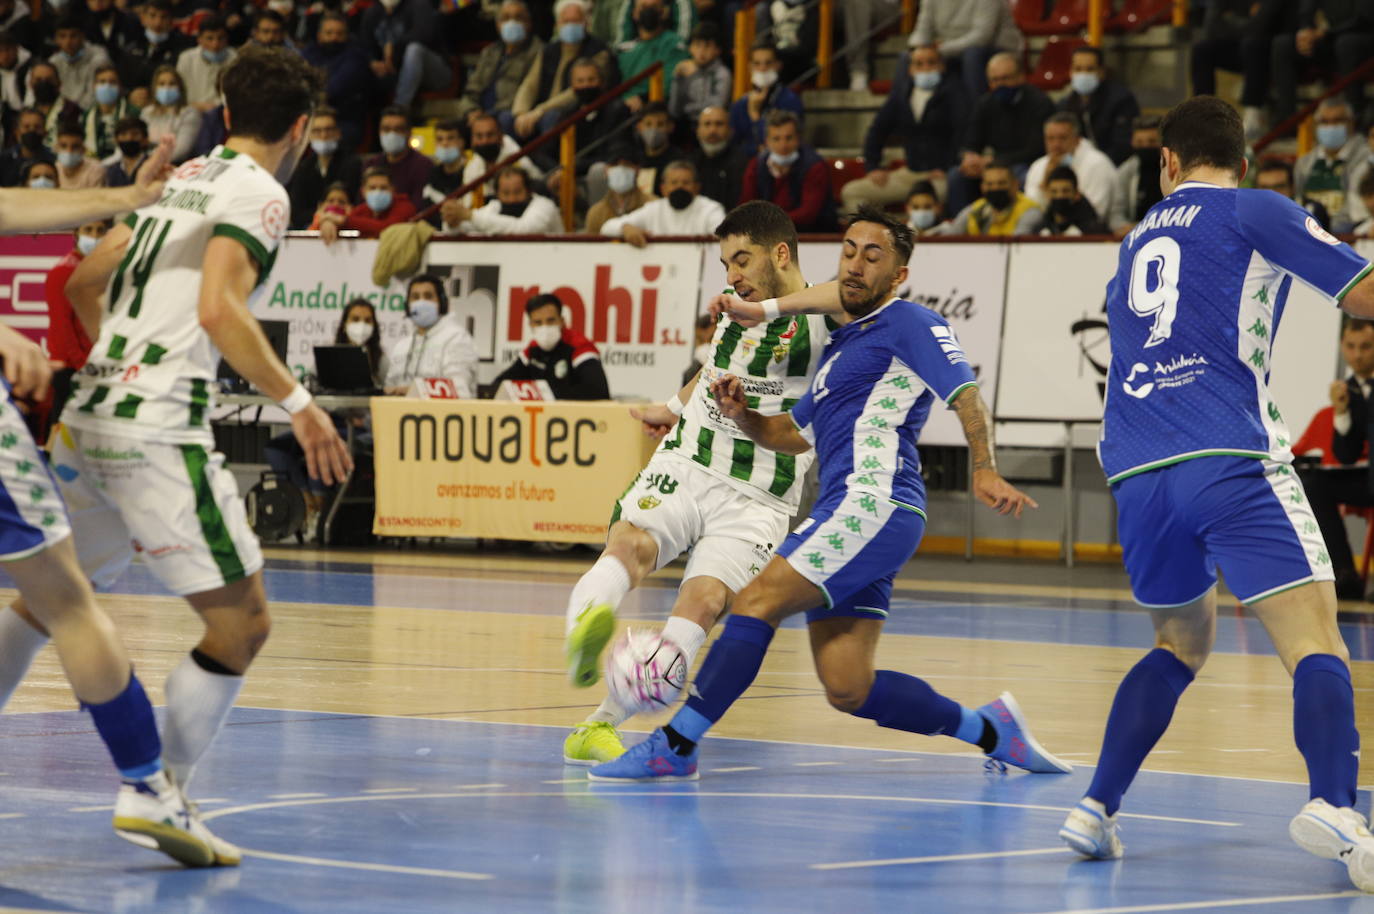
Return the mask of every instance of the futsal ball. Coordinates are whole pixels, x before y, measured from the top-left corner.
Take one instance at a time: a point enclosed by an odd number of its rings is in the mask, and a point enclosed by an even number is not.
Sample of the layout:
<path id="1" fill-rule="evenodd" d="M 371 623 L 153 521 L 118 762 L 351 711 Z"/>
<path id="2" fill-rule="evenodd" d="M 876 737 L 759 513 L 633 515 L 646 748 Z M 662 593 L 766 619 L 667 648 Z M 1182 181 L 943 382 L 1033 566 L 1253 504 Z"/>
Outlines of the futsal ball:
<path id="1" fill-rule="evenodd" d="M 688 673 L 685 655 L 674 641 L 664 638 L 658 630 L 629 628 L 622 633 L 607 654 L 605 674 L 611 698 L 624 709 L 635 714 L 661 711 L 675 702 L 685 687 Z"/>

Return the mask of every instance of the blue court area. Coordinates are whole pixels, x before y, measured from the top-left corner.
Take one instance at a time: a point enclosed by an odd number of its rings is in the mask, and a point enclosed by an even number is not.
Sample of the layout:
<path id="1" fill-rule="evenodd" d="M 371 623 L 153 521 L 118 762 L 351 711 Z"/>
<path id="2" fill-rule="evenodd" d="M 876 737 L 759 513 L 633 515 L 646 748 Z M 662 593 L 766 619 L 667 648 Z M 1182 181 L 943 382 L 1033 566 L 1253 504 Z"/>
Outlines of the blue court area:
<path id="1" fill-rule="evenodd" d="M 1374 912 L 1374 899 L 1351 892 L 1342 866 L 1306 856 L 1286 838 L 1286 821 L 1306 797 L 1298 784 L 1144 773 L 1133 791 L 1137 814 L 1122 818 L 1128 859 L 1112 863 L 1080 861 L 1059 844 L 1054 832 L 1087 783 L 1088 769 L 1066 777 L 987 773 L 978 758 L 720 739 L 705 742 L 702 780 L 691 785 L 594 786 L 560 762 L 561 728 L 239 709 L 196 779 L 211 826 L 246 850 L 238 870 L 187 870 L 116 839 L 108 827 L 112 783 L 103 749 L 81 713 L 13 714 L 0 718 L 6 805 L 0 816 L 0 906 L 57 911 L 160 912 L 661 912 L 817 911 L 1102 912 L 1200 910 Z"/>

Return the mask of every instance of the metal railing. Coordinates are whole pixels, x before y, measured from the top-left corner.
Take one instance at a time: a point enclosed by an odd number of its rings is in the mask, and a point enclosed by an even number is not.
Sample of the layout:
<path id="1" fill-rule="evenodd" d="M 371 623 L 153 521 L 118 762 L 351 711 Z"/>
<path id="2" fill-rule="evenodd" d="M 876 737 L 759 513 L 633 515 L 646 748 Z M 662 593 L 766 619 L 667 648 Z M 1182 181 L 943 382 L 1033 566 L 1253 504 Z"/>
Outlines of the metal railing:
<path id="1" fill-rule="evenodd" d="M 1344 91 L 1353 84 L 1374 76 L 1374 57 L 1336 80 L 1316 97 L 1280 123 L 1254 143 L 1253 150 L 1257 156 L 1272 143 L 1296 130 L 1300 155 L 1310 151 L 1314 142 L 1313 138 L 1312 117 L 1323 102 Z"/>

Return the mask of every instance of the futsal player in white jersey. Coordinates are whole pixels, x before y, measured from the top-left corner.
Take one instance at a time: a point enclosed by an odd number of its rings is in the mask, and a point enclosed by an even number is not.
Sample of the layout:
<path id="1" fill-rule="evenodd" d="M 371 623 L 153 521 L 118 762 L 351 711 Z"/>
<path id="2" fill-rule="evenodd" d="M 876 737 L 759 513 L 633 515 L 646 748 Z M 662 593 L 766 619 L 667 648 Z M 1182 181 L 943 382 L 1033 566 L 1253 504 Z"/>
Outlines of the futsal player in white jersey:
<path id="1" fill-rule="evenodd" d="M 749 327 L 726 318 L 716 326 L 711 355 L 698 375 L 666 404 L 631 412 L 664 440 L 614 508 L 606 550 L 572 590 L 567 609 L 567 652 L 572 683 L 585 688 L 599 680 L 598 657 L 614 631 L 614 612 L 620 600 L 648 574 L 690 551 L 679 594 L 662 635 L 682 648 L 686 670 L 733 596 L 759 572 L 786 535 L 788 521 L 799 505 L 801 484 L 813 457 L 778 454 L 758 447 L 718 410 L 709 387 L 727 372 L 740 378 L 751 403 L 767 416 L 786 412 L 806 393 L 829 334 L 826 317 L 796 315 Z M 798 241 L 795 227 L 782 209 L 766 201 L 750 201 L 730 212 L 716 231 L 727 281 L 741 297 L 761 302 L 806 288 L 797 259 Z M 625 750 L 615 728 L 631 714 L 609 698 L 565 740 L 564 757 L 570 764 L 595 764 L 615 758 Z"/>
<path id="2" fill-rule="evenodd" d="M 252 48 L 242 53 L 221 77 L 228 137 L 224 145 L 179 167 L 157 201 L 113 228 L 69 280 L 68 295 L 95 345 L 65 410 L 52 448 L 52 464 L 73 519 L 76 549 L 83 571 L 98 584 L 111 582 L 131 560 L 135 544 L 164 586 L 187 599 L 205 623 L 204 637 L 167 678 L 162 762 L 183 793 L 193 770 L 228 716 L 249 665 L 268 636 L 269 620 L 261 573 L 262 557 L 232 478 L 214 447 L 208 416 L 214 405 L 211 389 L 220 355 L 259 390 L 281 403 L 304 450 L 310 474 L 329 484 L 342 478 L 351 460 L 331 421 L 279 361 L 249 308 L 249 299 L 268 276 L 287 220 L 289 201 L 282 184 L 289 177 L 308 140 L 309 113 L 320 87 L 320 76 L 296 55 L 279 49 Z M 25 665 L 42 643 L 31 638 L 21 644 L 32 649 L 25 658 L 12 638 L 0 648 L 13 666 Z M 237 865 L 239 850 L 212 835 L 213 864 Z"/>

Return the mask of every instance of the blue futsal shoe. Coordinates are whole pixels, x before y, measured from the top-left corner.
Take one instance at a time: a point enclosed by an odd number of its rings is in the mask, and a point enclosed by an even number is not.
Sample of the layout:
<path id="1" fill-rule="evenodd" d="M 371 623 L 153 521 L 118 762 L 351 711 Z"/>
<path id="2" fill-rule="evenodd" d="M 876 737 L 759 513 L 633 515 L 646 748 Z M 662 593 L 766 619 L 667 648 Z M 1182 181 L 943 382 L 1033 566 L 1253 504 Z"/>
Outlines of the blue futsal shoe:
<path id="1" fill-rule="evenodd" d="M 998 737 L 997 745 L 988 755 L 990 767 L 996 767 L 1004 771 L 1007 764 L 1035 773 L 1071 773 L 1071 766 L 1048 753 L 1032 735 L 1021 710 L 1010 692 L 1004 692 L 994 701 L 978 709 L 979 713 L 992 722 Z"/>
<path id="2" fill-rule="evenodd" d="M 694 748 L 688 756 L 680 756 L 671 749 L 665 731 L 659 727 L 647 739 L 628 749 L 620 757 L 588 769 L 589 780 L 611 782 L 696 780 L 699 776 L 697 768 L 698 749 Z"/>

